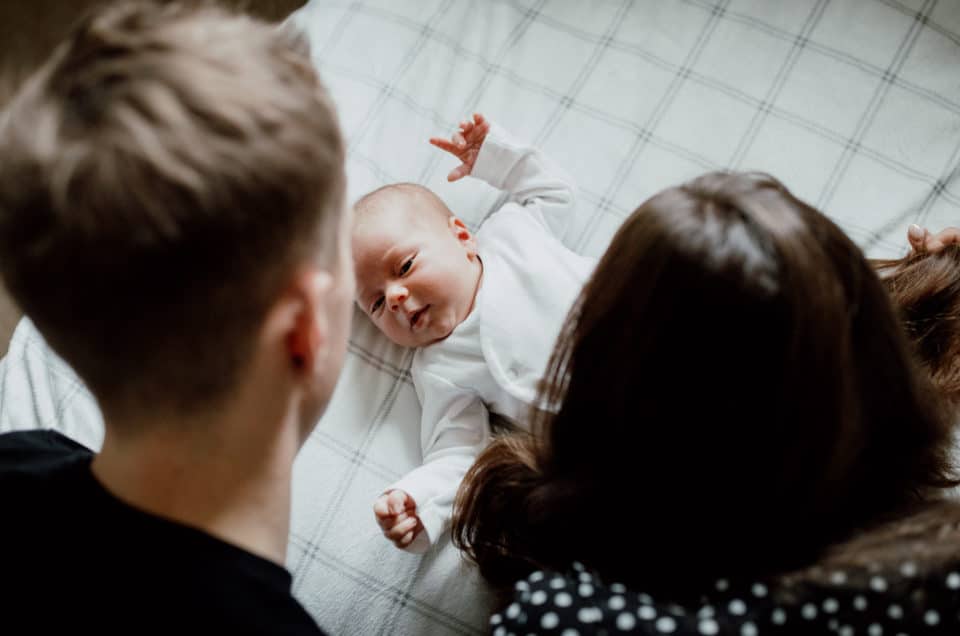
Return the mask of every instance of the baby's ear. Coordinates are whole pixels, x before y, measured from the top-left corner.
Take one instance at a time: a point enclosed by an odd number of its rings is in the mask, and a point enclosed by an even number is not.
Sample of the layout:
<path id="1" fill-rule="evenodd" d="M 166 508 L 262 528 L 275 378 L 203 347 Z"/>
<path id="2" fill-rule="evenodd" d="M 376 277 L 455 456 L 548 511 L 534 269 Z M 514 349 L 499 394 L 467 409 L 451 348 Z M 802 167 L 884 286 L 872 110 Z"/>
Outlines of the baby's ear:
<path id="1" fill-rule="evenodd" d="M 467 252 L 469 259 L 477 255 L 476 239 L 463 222 L 463 221 L 454 216 L 450 216 L 448 221 L 450 229 L 454 236 Z"/>

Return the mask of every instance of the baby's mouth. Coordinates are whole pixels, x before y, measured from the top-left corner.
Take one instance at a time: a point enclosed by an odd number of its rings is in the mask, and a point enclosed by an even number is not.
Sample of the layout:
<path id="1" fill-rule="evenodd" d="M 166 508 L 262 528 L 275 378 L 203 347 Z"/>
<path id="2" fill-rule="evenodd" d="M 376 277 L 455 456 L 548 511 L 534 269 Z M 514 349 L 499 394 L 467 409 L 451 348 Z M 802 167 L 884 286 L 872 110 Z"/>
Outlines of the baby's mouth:
<path id="1" fill-rule="evenodd" d="M 410 324 L 411 330 L 416 330 L 420 326 L 423 317 L 428 309 L 429 309 L 430 305 L 424 305 L 421 309 L 417 311 L 411 316 L 410 320 Z"/>

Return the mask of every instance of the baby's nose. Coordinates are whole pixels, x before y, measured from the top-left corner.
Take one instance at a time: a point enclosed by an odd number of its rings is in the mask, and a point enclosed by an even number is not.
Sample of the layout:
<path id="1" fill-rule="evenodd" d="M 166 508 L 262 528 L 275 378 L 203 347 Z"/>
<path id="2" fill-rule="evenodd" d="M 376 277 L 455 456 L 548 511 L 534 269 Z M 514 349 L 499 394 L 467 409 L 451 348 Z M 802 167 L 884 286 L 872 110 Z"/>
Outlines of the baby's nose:
<path id="1" fill-rule="evenodd" d="M 390 309 L 395 312 L 400 310 L 402 305 L 408 297 L 408 291 L 402 286 L 396 285 L 391 287 L 387 295 L 387 299 Z"/>

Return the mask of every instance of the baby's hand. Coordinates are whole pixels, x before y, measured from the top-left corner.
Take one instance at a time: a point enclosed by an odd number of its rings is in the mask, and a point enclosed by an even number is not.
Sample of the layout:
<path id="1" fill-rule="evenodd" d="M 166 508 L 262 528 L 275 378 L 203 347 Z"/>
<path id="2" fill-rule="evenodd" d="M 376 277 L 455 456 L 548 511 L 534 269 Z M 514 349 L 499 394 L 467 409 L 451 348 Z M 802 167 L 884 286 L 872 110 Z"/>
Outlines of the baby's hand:
<path id="1" fill-rule="evenodd" d="M 393 490 L 380 496 L 374 503 L 374 509 L 375 515 L 385 537 L 393 542 L 395 546 L 402 549 L 407 547 L 424 527 L 415 513 L 416 507 L 415 500 L 402 490 Z"/>
<path id="2" fill-rule="evenodd" d="M 462 163 L 448 174 L 448 181 L 455 181 L 470 174 L 472 170 L 481 147 L 490 129 L 490 124 L 479 114 L 473 114 L 473 121 L 465 120 L 460 125 L 460 129 L 449 139 L 433 137 L 429 140 L 431 144 L 456 156 Z"/>

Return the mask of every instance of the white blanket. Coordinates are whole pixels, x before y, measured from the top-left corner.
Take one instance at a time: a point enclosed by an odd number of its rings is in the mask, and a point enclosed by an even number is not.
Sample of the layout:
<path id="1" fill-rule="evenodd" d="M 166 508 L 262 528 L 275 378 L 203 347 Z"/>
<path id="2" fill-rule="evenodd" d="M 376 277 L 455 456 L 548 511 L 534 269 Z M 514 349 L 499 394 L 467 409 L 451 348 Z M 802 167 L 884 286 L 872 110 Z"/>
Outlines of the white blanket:
<path id="1" fill-rule="evenodd" d="M 768 170 L 802 197 L 828 213 L 873 257 L 903 254 L 907 224 L 916 221 L 935 228 L 960 222 L 960 4 L 954 0 L 800 0 L 565 1 L 369 0 L 347 3 L 315 0 L 293 17 L 312 39 L 316 66 L 334 93 L 349 141 L 350 200 L 385 182 L 407 180 L 429 184 L 474 228 L 496 206 L 496 192 L 469 180 L 449 186 L 444 177 L 455 162 L 427 144 L 428 136 L 450 133 L 460 118 L 479 110 L 542 146 L 578 181 L 581 207 L 565 241 L 577 251 L 599 256 L 622 219 L 651 193 L 708 170 L 723 168 Z M 334 634 L 472 634 L 484 630 L 491 597 L 448 543 L 422 558 L 397 551 L 380 537 L 370 502 L 388 484 L 419 463 L 418 406 L 408 372 L 411 354 L 390 344 L 358 313 L 346 368 L 333 404 L 297 460 L 289 566 L 295 576 L 295 593 L 324 628 Z M 0 429 L 55 427 L 97 449 L 103 433 L 99 413 L 89 393 L 24 319 L 0 368 Z"/>

